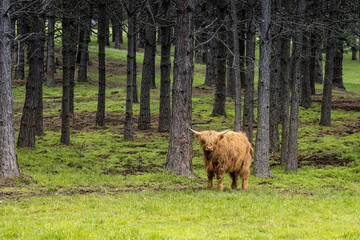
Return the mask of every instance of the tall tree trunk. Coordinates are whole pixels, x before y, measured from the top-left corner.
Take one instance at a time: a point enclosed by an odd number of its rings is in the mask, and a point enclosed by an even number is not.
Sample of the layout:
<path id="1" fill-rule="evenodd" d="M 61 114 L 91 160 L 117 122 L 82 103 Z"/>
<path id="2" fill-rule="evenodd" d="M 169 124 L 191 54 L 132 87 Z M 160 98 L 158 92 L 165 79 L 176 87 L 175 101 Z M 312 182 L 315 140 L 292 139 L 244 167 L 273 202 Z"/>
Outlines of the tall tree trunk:
<path id="1" fill-rule="evenodd" d="M 285 34 L 281 39 L 281 71 L 280 75 L 282 86 L 282 96 L 281 100 L 282 104 L 281 114 L 282 118 L 281 147 L 281 165 L 284 170 L 287 168 L 288 154 L 289 129 L 289 107 L 290 93 L 289 95 L 290 87 L 290 38 L 291 40 L 290 34 Z M 284 10 L 285 17 L 285 21 L 283 23 L 283 28 L 288 28 L 288 20 L 290 16 L 290 4 L 292 4 L 292 1 L 288 1 L 283 1 L 282 6 Z"/>
<path id="2" fill-rule="evenodd" d="M 233 30 L 234 30 L 233 26 L 233 21 L 231 20 L 232 14 L 233 9 L 232 8 L 230 13 L 229 11 L 226 22 L 228 31 L 227 32 L 227 42 L 228 48 L 232 51 L 227 54 L 227 60 L 226 58 L 227 63 L 226 80 L 226 88 L 227 96 L 231 98 L 235 99 L 235 84 L 236 86 L 235 74 L 236 68 L 239 68 L 239 60 L 236 66 L 234 62 L 234 57 L 238 57 L 239 59 L 238 53 L 239 55 L 239 49 L 235 52 L 234 45 L 234 38 L 233 34 L 234 34 Z M 239 41 L 239 36 L 236 36 L 236 39 Z M 237 42 L 238 46 L 240 42 Z M 238 33 L 238 27 L 236 30 L 237 30 Z"/>
<path id="3" fill-rule="evenodd" d="M 295 62 L 294 77 L 292 85 L 291 103 L 291 107 L 289 129 L 288 157 L 286 170 L 291 171 L 297 171 L 298 165 L 298 122 L 299 114 L 301 78 L 302 73 L 301 70 L 301 66 L 302 60 L 301 55 L 303 47 L 303 32 L 298 31 L 295 38 L 296 44 L 295 54 L 293 58 Z M 304 25 L 306 3 L 305 0 L 298 0 L 298 17 L 297 24 L 301 29 Z"/>
<path id="4" fill-rule="evenodd" d="M 281 17 L 279 11 L 274 11 L 272 15 L 273 17 L 272 21 L 275 23 L 272 27 L 272 48 L 270 68 L 270 120 L 269 124 L 270 138 L 270 150 L 275 152 L 279 152 L 280 146 L 279 128 L 281 112 L 281 104 L 282 106 L 281 97 L 281 82 L 280 78 L 281 70 L 280 71 L 281 63 L 280 55 L 281 49 L 281 41 L 280 37 L 281 31 L 280 21 Z M 273 7 L 277 10 L 281 8 L 282 0 L 276 0 Z"/>
<path id="5" fill-rule="evenodd" d="M 15 138 L 13 118 L 12 101 L 11 76 L 11 40 L 9 35 L 7 34 L 10 30 L 10 15 L 8 10 L 10 7 L 10 0 L 2 0 L 0 3 L 0 54 L 1 58 L 0 63 L 0 131 L 0 178 L 5 177 L 10 177 L 20 175 L 19 167 L 18 165 L 15 144 Z"/>
<path id="6" fill-rule="evenodd" d="M 190 177 L 194 177 L 192 165 L 192 137 L 190 129 L 192 122 L 192 86 L 193 66 L 194 68 L 193 59 L 193 15 L 195 7 L 194 0 L 177 0 L 177 41 L 175 50 L 174 71 L 173 96 L 172 107 L 172 121 L 170 138 L 166 164 L 166 169 L 176 174 Z"/>
<path id="7" fill-rule="evenodd" d="M 225 20 L 227 5 L 227 1 L 226 0 L 217 3 L 217 14 L 219 25 L 219 29 L 217 45 L 216 67 L 217 71 L 216 78 L 216 92 L 215 92 L 212 116 L 219 116 L 226 114 L 225 104 L 226 100 L 226 59 L 227 50 L 224 44 L 226 41 L 226 30 L 224 20 Z"/>
<path id="8" fill-rule="evenodd" d="M 15 43 L 17 47 L 17 58 L 15 72 L 15 79 L 19 79 L 20 80 L 25 79 L 25 75 L 24 50 L 24 43 L 20 41 L 23 37 L 25 32 L 26 25 L 24 21 L 24 16 L 18 16 L 17 21 L 17 37 L 20 39 Z"/>
<path id="9" fill-rule="evenodd" d="M 310 73 L 309 69 L 310 65 L 309 66 L 310 58 L 310 42 L 308 36 L 310 34 L 304 33 L 303 34 L 303 39 L 302 58 L 301 69 L 302 73 L 301 80 L 301 92 L 300 96 L 301 96 L 300 106 L 304 107 L 306 109 L 310 107 L 312 103 L 311 94 L 311 90 Z"/>
<path id="10" fill-rule="evenodd" d="M 134 61 L 136 61 L 135 40 L 136 42 L 135 27 L 135 10 L 136 6 L 135 5 L 135 1 L 129 1 L 128 11 L 128 43 L 127 66 L 127 83 L 126 110 L 125 117 L 124 136 L 125 140 L 130 141 L 134 140 L 133 139 L 133 89 L 134 81 L 136 81 L 134 71 L 135 71 L 134 66 Z"/>
<path id="11" fill-rule="evenodd" d="M 29 26 L 29 33 L 36 33 L 27 39 L 28 52 L 29 72 L 26 84 L 26 94 L 22 117 L 20 127 L 17 146 L 21 147 L 28 147 L 33 148 L 35 145 L 35 135 L 43 135 L 42 106 L 42 88 L 44 53 L 44 21 L 38 15 L 29 15 L 26 21 Z"/>
<path id="12" fill-rule="evenodd" d="M 98 98 L 98 102 L 96 118 L 96 125 L 101 126 L 105 126 L 105 96 L 106 82 L 105 61 L 105 57 L 106 31 L 106 1 L 99 1 L 98 6 L 99 24 L 98 22 L 99 28 L 99 51 L 98 55 L 99 59 L 99 83 Z"/>
<path id="13" fill-rule="evenodd" d="M 323 65 L 322 63 L 323 59 L 322 55 L 321 46 L 319 46 L 318 53 L 318 57 L 316 58 L 315 75 L 315 82 L 321 84 L 323 84 L 324 79 L 323 72 Z"/>
<path id="14" fill-rule="evenodd" d="M 87 65 L 89 60 L 88 57 L 88 48 L 90 40 L 91 28 L 92 24 L 91 23 L 91 18 L 93 14 L 93 4 L 89 3 L 87 3 L 83 8 L 82 18 L 83 18 L 81 25 L 83 25 L 83 35 L 82 42 L 79 42 L 79 48 L 80 52 L 78 53 L 80 57 L 80 62 L 78 70 L 78 77 L 77 81 L 80 82 L 86 82 L 88 81 L 87 76 Z"/>
<path id="15" fill-rule="evenodd" d="M 62 120 L 61 135 L 61 141 L 63 144 L 70 145 L 70 124 L 69 120 L 71 112 L 71 96 L 71 79 L 73 79 L 76 53 L 76 44 L 74 44 L 74 36 L 75 29 L 74 22 L 72 15 L 69 15 L 68 12 L 72 12 L 75 7 L 75 2 L 71 0 L 63 0 L 63 10 L 64 12 L 62 18 L 62 27 L 63 35 L 62 40 L 63 74 L 63 81 L 62 86 L 63 90 L 62 101 L 61 116 Z"/>
<path id="16" fill-rule="evenodd" d="M 69 59 L 69 91 L 69 115 L 70 117 L 74 117 L 74 97 L 75 79 L 76 57 L 78 41 L 79 41 L 79 33 L 78 29 L 79 25 L 79 5 L 74 3 L 71 3 L 75 5 L 73 9 L 71 9 L 72 14 L 71 19 L 71 35 L 72 41 L 70 42 L 71 44 L 69 50 L 69 54 L 71 54 L 71 56 Z"/>
<path id="17" fill-rule="evenodd" d="M 334 62 L 333 79 L 333 87 L 334 87 L 345 90 L 345 88 L 343 84 L 343 73 L 342 69 L 343 61 L 343 51 L 344 53 L 343 45 L 343 41 L 342 41 L 338 39 L 336 42 L 334 58 Z"/>
<path id="18" fill-rule="evenodd" d="M 261 3 L 260 44 L 259 75 L 258 90 L 259 94 L 258 103 L 258 125 L 256 139 L 255 158 L 253 168 L 253 174 L 258 177 L 268 177 L 272 176 L 270 171 L 269 152 L 270 143 L 269 134 L 269 120 L 270 98 L 270 64 L 271 42 L 270 20 L 271 12 L 271 0 L 263 0 Z"/>
<path id="19" fill-rule="evenodd" d="M 143 130 L 151 128 L 150 113 L 150 88 L 154 88 L 155 78 L 155 62 L 156 40 L 156 29 L 155 22 L 151 22 L 151 24 L 146 28 L 145 37 L 145 51 L 144 56 L 142 76 L 141 87 L 140 112 L 138 122 L 138 128 Z M 148 1 L 149 6 L 148 11 L 148 18 L 150 19 L 157 14 L 158 5 L 153 1 Z"/>
<path id="20" fill-rule="evenodd" d="M 351 47 L 352 55 L 352 60 L 357 60 L 357 50 L 355 46 L 353 46 Z"/>
<path id="21" fill-rule="evenodd" d="M 55 18 L 53 14 L 54 13 L 49 13 L 48 20 L 48 32 L 47 51 L 47 55 L 46 76 L 46 85 L 49 87 L 55 87 L 55 80 L 54 76 L 55 72 L 55 47 L 54 43 L 55 29 Z"/>
<path id="22" fill-rule="evenodd" d="M 255 33 L 256 29 L 255 24 L 255 0 L 248 0 L 247 3 L 246 17 L 247 21 L 246 38 L 246 67 L 244 87 L 245 87 L 244 92 L 244 99 L 243 122 L 243 129 L 246 134 L 248 138 L 250 143 L 253 144 L 253 133 L 254 111 L 254 77 L 255 55 Z"/>
<path id="23" fill-rule="evenodd" d="M 170 130 L 171 122 L 170 94 L 170 90 L 171 78 L 170 80 L 171 62 L 170 58 L 171 50 L 171 26 L 169 25 L 170 21 L 170 0 L 163 0 L 162 2 L 161 11 L 162 17 L 166 21 L 162 24 L 160 33 L 161 35 L 161 62 L 160 66 L 161 72 L 160 100 L 159 113 L 159 117 L 158 132 L 167 132 Z"/>
<path id="24" fill-rule="evenodd" d="M 216 60 L 215 62 L 217 51 L 217 46 L 216 39 L 214 38 L 208 43 L 207 50 L 205 57 L 206 65 L 206 70 L 205 81 L 204 85 L 209 86 L 214 86 L 216 82 Z"/>
<path id="25" fill-rule="evenodd" d="M 326 53 L 325 74 L 323 90 L 323 94 L 321 112 L 320 125 L 325 126 L 331 126 L 331 110 L 332 90 L 333 86 L 334 68 L 334 55 L 335 55 L 334 51 L 336 42 L 335 37 L 334 29 L 333 25 L 329 27 L 327 40 L 326 47 Z M 337 12 L 337 6 L 340 0 L 330 0 L 330 18 L 336 21 L 338 13 Z"/>
<path id="26" fill-rule="evenodd" d="M 234 130 L 238 133 L 241 129 L 241 87 L 240 64 L 239 62 L 240 56 L 234 55 L 233 58 L 235 69 L 234 67 L 235 75 L 235 113 Z M 233 47 L 235 54 L 236 54 L 240 53 L 239 46 L 239 38 L 237 20 L 237 9 L 235 0 L 231 0 L 231 9 L 232 9 L 231 13 L 232 19 Z"/>

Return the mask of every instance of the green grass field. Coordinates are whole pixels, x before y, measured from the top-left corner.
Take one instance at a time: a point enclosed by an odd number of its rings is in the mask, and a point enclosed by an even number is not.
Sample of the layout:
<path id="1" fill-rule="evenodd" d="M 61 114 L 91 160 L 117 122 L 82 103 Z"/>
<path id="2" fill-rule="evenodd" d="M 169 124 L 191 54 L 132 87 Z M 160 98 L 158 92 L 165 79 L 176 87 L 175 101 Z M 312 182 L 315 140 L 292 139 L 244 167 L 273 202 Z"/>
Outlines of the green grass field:
<path id="1" fill-rule="evenodd" d="M 71 121 L 71 146 L 65 146 L 60 143 L 60 133 L 61 83 L 52 89 L 44 86 L 44 123 L 46 135 L 37 139 L 36 149 L 17 149 L 19 164 L 23 176 L 17 178 L 0 180 L 0 239 L 360 239 L 360 112 L 356 110 L 360 100 L 360 77 L 359 62 L 350 61 L 350 54 L 344 57 L 344 82 L 348 92 L 335 90 L 334 95 L 335 108 L 332 113 L 332 127 L 323 127 L 318 125 L 321 107 L 317 101 L 308 109 L 300 109 L 299 147 L 300 168 L 297 173 L 285 173 L 279 166 L 279 153 L 271 154 L 271 171 L 274 177 L 264 179 L 250 176 L 248 191 L 230 190 L 230 177 L 226 176 L 224 183 L 224 192 L 206 190 L 206 175 L 202 163 L 202 154 L 195 139 L 193 145 L 193 165 L 197 178 L 189 179 L 171 174 L 164 169 L 168 145 L 169 133 L 157 133 L 157 123 L 159 99 L 159 88 L 151 91 L 152 130 L 143 131 L 135 130 L 135 139 L 132 143 L 123 140 L 123 128 L 125 108 L 126 50 L 106 49 L 107 59 L 107 71 L 106 127 L 95 127 L 95 115 L 97 104 L 97 52 L 96 41 L 92 41 L 90 49 L 92 63 L 89 74 L 90 83 L 75 84 L 75 116 Z M 211 117 L 214 89 L 203 86 L 205 66 L 196 64 L 194 76 L 193 119 L 195 130 L 213 129 L 218 130 L 232 129 L 234 118 L 234 100 L 227 99 L 227 117 Z M 18 132 L 25 93 L 24 82 L 13 86 L 15 127 Z M 143 52 L 137 54 L 138 64 L 138 85 L 140 87 Z M 157 56 L 156 80 L 159 87 L 160 75 L 159 66 L 160 57 Z M 316 85 L 317 95 L 313 98 L 321 99 L 322 85 Z M 139 104 L 134 104 L 134 113 L 137 118 L 139 111 Z M 61 80 L 61 70 L 57 70 L 56 78 Z"/>

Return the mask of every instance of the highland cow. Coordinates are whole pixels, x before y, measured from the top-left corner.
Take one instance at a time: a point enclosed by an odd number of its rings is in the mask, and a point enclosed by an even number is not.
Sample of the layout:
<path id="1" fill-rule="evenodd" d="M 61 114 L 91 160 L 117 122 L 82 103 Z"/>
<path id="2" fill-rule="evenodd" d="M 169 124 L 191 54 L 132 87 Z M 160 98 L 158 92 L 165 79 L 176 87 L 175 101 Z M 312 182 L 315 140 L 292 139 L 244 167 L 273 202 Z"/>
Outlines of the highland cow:
<path id="1" fill-rule="evenodd" d="M 207 171 L 208 179 L 207 188 L 212 190 L 212 181 L 215 173 L 216 174 L 218 181 L 217 189 L 223 191 L 223 180 L 226 173 L 229 173 L 232 179 L 232 183 L 231 185 L 232 189 L 237 189 L 237 180 L 239 176 L 242 180 L 242 189 L 245 190 L 248 185 L 248 180 L 250 173 L 250 167 L 252 160 L 252 156 L 253 150 L 249 141 L 245 134 L 241 132 L 226 131 L 224 132 L 218 132 L 211 130 L 200 132 L 195 131 L 191 129 L 198 140 L 203 151 L 204 157 L 205 170 Z"/>

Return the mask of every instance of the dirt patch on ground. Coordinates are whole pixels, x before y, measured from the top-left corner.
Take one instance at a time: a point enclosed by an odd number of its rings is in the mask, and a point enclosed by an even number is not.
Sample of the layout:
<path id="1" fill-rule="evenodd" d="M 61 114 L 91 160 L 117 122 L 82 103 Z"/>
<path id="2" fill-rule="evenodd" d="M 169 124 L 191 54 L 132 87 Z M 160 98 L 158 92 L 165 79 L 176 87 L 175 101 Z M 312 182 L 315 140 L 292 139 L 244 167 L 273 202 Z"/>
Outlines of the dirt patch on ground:
<path id="1" fill-rule="evenodd" d="M 317 168 L 323 168 L 327 166 L 339 167 L 342 166 L 347 166 L 353 161 L 351 160 L 345 159 L 341 159 L 338 157 L 339 156 L 320 153 L 309 156 L 299 157 L 298 162 L 298 167 L 300 168 L 306 166 L 313 166 Z M 277 157 L 271 165 L 271 167 L 281 165 L 279 157 L 278 159 Z"/>
<path id="2" fill-rule="evenodd" d="M 331 105 L 332 109 L 340 109 L 346 111 L 350 111 L 359 112 L 360 110 L 360 98 L 343 98 L 339 97 L 341 98 L 334 98 L 332 99 L 332 103 Z M 322 94 L 318 94 L 313 97 L 313 103 L 316 103 L 321 105 L 322 99 Z"/>
<path id="3" fill-rule="evenodd" d="M 323 168 L 327 166 L 339 167 L 340 166 L 346 166 L 353 161 L 345 159 L 341 159 L 334 155 L 313 155 L 311 156 L 307 156 L 299 158 L 298 166 L 300 167 L 307 166 L 314 166 L 317 168 Z"/>

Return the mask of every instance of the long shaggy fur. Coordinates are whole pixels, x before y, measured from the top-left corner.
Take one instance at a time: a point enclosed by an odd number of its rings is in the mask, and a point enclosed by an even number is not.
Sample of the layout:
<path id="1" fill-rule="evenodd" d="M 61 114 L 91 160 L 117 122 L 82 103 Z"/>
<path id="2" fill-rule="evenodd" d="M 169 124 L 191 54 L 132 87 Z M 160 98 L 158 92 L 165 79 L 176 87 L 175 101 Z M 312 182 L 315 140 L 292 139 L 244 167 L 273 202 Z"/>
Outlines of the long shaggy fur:
<path id="1" fill-rule="evenodd" d="M 253 150 L 245 134 L 241 132 L 236 132 L 230 131 L 226 133 L 219 133 L 215 131 L 209 130 L 208 131 L 198 132 L 195 133 L 195 137 L 198 139 L 204 154 L 204 160 L 205 168 L 208 174 L 208 189 L 212 189 L 212 179 L 215 173 L 218 180 L 218 189 L 222 191 L 223 187 L 222 184 L 225 173 L 229 173 L 233 181 L 231 187 L 236 190 L 237 186 L 237 179 L 239 175 L 242 180 L 242 189 L 246 189 L 248 184 L 248 180 L 250 173 L 250 167 L 252 159 Z"/>

